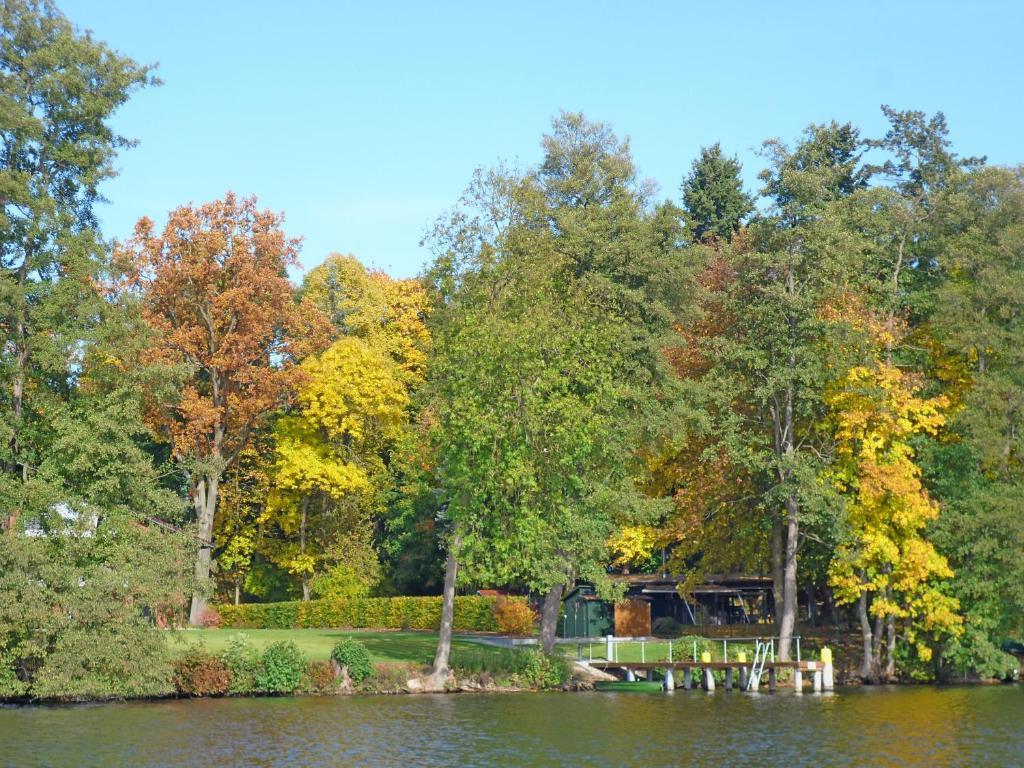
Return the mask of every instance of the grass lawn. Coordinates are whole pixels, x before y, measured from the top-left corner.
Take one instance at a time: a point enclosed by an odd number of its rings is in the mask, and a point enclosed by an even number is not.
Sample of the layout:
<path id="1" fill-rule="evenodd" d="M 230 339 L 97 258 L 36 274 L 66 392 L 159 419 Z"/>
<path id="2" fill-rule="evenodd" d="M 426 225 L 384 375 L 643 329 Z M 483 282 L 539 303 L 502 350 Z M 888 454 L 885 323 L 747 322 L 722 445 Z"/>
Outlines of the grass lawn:
<path id="1" fill-rule="evenodd" d="M 353 636 L 366 645 L 374 662 L 410 662 L 427 664 L 432 662 L 437 640 L 437 634 L 426 632 L 382 632 L 351 630 L 309 629 L 186 629 L 169 633 L 169 642 L 174 652 L 183 654 L 190 646 L 200 643 L 211 653 L 218 654 L 224 650 L 232 637 L 240 632 L 245 634 L 256 648 L 261 649 L 278 640 L 293 640 L 309 660 L 327 660 L 335 643 L 342 637 Z M 491 647 L 469 641 L 457 639 L 453 641 L 453 649 L 463 648 L 482 649 Z"/>
<path id="2" fill-rule="evenodd" d="M 616 657 L 619 662 L 645 662 L 667 661 L 669 657 L 669 642 L 665 640 L 656 640 L 642 643 L 638 641 L 625 642 L 617 644 Z M 693 659 L 694 653 L 693 639 L 685 637 L 672 642 L 672 660 L 677 661 L 688 661 Z M 710 652 L 712 661 L 719 662 L 724 660 L 721 640 L 704 640 L 697 640 L 697 658 L 700 658 L 700 653 L 706 650 Z M 584 660 L 592 654 L 593 658 L 604 658 L 606 651 L 606 644 L 599 637 L 591 641 L 582 643 L 582 652 Z M 728 645 L 729 660 L 736 661 L 739 650 L 746 652 L 748 660 L 752 660 L 754 655 L 754 645 L 750 643 L 730 641 Z M 566 652 L 574 657 L 578 651 L 578 645 L 565 645 Z"/>

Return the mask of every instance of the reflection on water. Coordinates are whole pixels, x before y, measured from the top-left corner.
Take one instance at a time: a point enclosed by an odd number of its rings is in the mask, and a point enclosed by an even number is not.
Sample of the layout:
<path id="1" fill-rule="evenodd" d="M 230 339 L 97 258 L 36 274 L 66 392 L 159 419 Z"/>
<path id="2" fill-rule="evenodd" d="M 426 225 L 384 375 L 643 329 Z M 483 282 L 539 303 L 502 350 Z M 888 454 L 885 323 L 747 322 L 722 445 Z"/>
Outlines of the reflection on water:
<path id="1" fill-rule="evenodd" d="M 314 768 L 341 766 L 681 766 L 731 765 L 844 766 L 1004 766 L 1024 764 L 1024 688 L 994 687 L 870 689 L 843 691 L 828 696 L 681 691 L 670 694 L 526 694 L 205 700 L 0 709 L 0 766 L 307 766 Z"/>

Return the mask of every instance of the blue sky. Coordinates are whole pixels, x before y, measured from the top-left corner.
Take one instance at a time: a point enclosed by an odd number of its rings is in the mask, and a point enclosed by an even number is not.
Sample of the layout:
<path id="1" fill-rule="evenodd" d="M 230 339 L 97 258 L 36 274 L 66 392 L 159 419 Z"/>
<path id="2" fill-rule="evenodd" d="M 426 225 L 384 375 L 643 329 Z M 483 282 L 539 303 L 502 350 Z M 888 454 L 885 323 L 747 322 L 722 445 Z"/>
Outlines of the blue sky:
<path id="1" fill-rule="evenodd" d="M 168 210 L 182 203 L 212 200 L 229 190 L 258 196 L 265 206 L 286 213 L 288 234 L 305 236 L 302 263 L 312 267 L 331 251 L 348 252 L 399 277 L 417 273 L 429 256 L 418 244 L 429 223 L 456 201 L 474 169 L 504 159 L 529 165 L 540 157 L 539 138 L 559 109 L 580 110 L 629 136 L 642 173 L 660 183 L 662 197 L 679 198 L 678 187 L 700 147 L 718 141 L 742 159 L 752 189 L 760 162 L 755 150 L 766 137 L 795 138 L 810 121 L 851 120 L 868 136 L 885 131 L 878 105 L 946 112 L 956 150 L 1008 165 L 1023 161 L 1024 72 L 1019 51 L 1024 5 L 1013 0 L 962 2 L 625 2 L 409 3 L 335 2 L 56 0 L 71 21 L 141 62 L 158 62 L 163 86 L 138 93 L 117 115 L 115 126 L 141 143 L 118 160 L 121 175 L 103 188 L 111 202 L 100 211 L 106 236 L 124 238 L 142 214 L 162 222 Z"/>

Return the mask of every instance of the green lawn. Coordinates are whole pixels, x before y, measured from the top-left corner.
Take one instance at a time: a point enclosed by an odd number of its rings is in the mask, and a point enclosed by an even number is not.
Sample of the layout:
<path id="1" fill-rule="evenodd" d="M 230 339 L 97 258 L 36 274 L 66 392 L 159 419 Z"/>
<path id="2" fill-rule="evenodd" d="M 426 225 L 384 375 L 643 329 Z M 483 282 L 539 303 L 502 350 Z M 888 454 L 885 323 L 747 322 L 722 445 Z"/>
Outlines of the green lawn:
<path id="1" fill-rule="evenodd" d="M 348 630 L 309 629 L 186 629 L 169 633 L 169 641 L 173 650 L 183 654 L 188 647 L 201 643 L 210 653 L 218 654 L 224 650 L 232 637 L 240 632 L 245 634 L 256 647 L 261 649 L 273 642 L 280 640 L 293 640 L 309 660 L 327 660 L 335 643 L 342 637 L 349 636 L 355 637 L 366 645 L 374 662 L 403 662 L 426 663 L 432 662 L 437 640 L 436 634 L 425 632 L 383 632 Z M 452 648 L 490 648 L 471 641 L 455 639 Z"/>
<path id="2" fill-rule="evenodd" d="M 669 657 L 669 642 L 665 640 L 642 642 L 636 641 L 617 643 L 616 657 L 619 662 L 645 662 L 667 661 Z M 693 638 L 681 638 L 672 642 L 672 661 L 692 661 L 694 654 Z M 697 640 L 697 659 L 704 650 L 711 653 L 712 661 L 719 662 L 724 660 L 721 640 Z M 582 642 L 582 653 L 584 660 L 592 654 L 593 658 L 604 658 L 606 651 L 606 644 L 599 638 L 595 638 L 592 642 Z M 729 660 L 736 661 L 739 650 L 746 652 L 748 661 L 753 659 L 754 647 L 752 643 L 729 641 L 728 646 Z M 565 645 L 567 653 L 574 657 L 578 653 L 579 645 Z"/>

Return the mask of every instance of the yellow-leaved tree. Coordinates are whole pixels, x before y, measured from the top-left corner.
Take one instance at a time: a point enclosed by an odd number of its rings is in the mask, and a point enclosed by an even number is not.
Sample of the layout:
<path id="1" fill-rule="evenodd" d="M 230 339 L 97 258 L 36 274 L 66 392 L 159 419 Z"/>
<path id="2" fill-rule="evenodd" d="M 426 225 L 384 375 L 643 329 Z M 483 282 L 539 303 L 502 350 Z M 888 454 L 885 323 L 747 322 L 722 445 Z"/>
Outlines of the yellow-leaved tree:
<path id="1" fill-rule="evenodd" d="M 912 378 L 890 362 L 876 360 L 870 364 L 851 367 L 826 396 L 836 442 L 836 456 L 828 478 L 846 498 L 843 534 L 830 566 L 830 581 L 839 603 L 857 603 L 864 644 L 863 678 L 878 679 L 894 673 L 895 634 L 897 622 L 923 661 L 931 657 L 929 638 L 961 630 L 957 601 L 941 592 L 939 582 L 953 575 L 947 561 L 925 537 L 925 527 L 940 511 L 922 484 L 912 440 L 916 434 L 935 434 L 945 423 L 943 411 L 947 404 L 944 397 L 925 398 Z M 881 661 L 882 629 L 888 629 L 887 663 L 884 676 Z"/>
<path id="2" fill-rule="evenodd" d="M 424 380 L 429 342 L 429 332 L 424 321 L 428 308 L 428 298 L 423 285 L 417 280 L 397 280 L 380 271 L 367 270 L 354 256 L 332 254 L 319 266 L 310 271 L 304 280 L 300 294 L 302 303 L 313 306 L 329 318 L 340 335 L 355 336 L 388 355 L 396 363 L 400 375 L 409 388 L 414 389 Z"/>
<path id="3" fill-rule="evenodd" d="M 389 356 L 360 338 L 351 336 L 340 339 L 321 355 L 307 359 L 301 366 L 305 377 L 292 412 L 278 419 L 274 435 L 275 451 L 271 489 L 266 506 L 267 518 L 281 535 L 266 552 L 271 559 L 301 579 L 304 600 L 320 582 L 319 594 L 363 594 L 379 577 L 376 556 L 372 554 L 373 518 L 381 505 L 389 474 L 384 458 L 406 424 L 409 397 L 402 373 Z"/>

